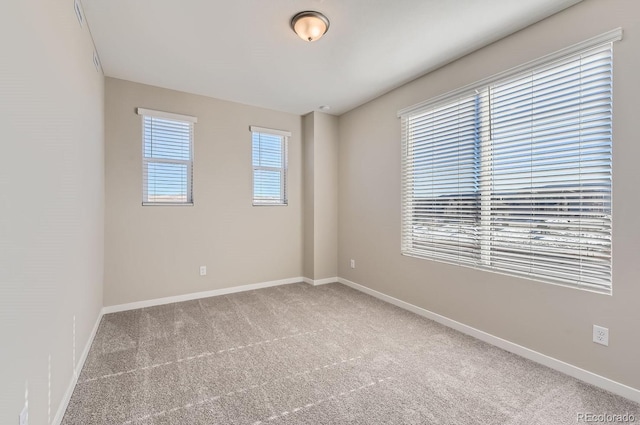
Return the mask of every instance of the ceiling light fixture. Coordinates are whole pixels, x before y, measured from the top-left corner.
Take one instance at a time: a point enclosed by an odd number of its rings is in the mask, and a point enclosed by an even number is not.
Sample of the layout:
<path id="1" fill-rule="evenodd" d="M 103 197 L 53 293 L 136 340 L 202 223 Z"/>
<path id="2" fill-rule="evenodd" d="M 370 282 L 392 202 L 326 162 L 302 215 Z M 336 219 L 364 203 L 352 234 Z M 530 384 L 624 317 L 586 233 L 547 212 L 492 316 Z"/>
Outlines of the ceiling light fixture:
<path id="1" fill-rule="evenodd" d="M 328 31 L 330 23 L 327 17 L 321 13 L 316 11 L 303 11 L 292 17 L 290 25 L 294 32 L 302 39 L 309 42 L 315 41 L 319 39 Z"/>

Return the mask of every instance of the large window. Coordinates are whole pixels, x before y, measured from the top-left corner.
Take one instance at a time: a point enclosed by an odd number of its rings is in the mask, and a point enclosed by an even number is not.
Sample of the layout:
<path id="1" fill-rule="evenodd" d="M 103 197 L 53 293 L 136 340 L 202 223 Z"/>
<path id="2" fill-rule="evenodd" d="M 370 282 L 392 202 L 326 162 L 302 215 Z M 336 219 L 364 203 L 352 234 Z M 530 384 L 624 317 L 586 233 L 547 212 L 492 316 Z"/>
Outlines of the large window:
<path id="1" fill-rule="evenodd" d="M 251 126 L 252 138 L 253 193 L 253 205 L 287 205 L 287 142 L 290 132 L 269 129 Z"/>
<path id="2" fill-rule="evenodd" d="M 401 111 L 403 152 L 402 221 L 402 254 L 611 293 L 612 156 L 612 42 L 621 35 L 614 32 L 528 66 L 441 97 L 433 101 Z"/>
<path id="3" fill-rule="evenodd" d="M 193 147 L 193 125 L 198 120 L 194 117 L 138 108 L 137 113 L 142 116 L 143 126 L 142 146 L 143 150 L 143 205 L 171 205 L 175 204 L 188 205 L 193 204 L 192 189 Z"/>

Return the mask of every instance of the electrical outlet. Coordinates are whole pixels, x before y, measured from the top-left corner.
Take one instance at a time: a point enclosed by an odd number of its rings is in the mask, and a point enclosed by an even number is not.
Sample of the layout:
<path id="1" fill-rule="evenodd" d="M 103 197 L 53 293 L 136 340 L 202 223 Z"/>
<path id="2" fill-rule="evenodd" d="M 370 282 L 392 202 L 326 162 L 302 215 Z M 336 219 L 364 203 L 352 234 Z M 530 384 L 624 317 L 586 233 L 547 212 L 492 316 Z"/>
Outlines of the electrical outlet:
<path id="1" fill-rule="evenodd" d="M 593 325 L 593 342 L 606 346 L 608 346 L 609 338 L 609 332 L 608 328 L 605 328 L 597 325 Z"/>
<path id="2" fill-rule="evenodd" d="M 19 416 L 19 425 L 28 425 L 28 406 L 25 405 Z"/>
<path id="3" fill-rule="evenodd" d="M 200 276 L 205 276 L 207 274 L 207 270 L 206 266 L 200 266 Z"/>
<path id="4" fill-rule="evenodd" d="M 355 269 L 356 265 L 355 267 L 355 261 L 356 260 L 352 259 L 350 261 L 350 267 L 353 269 Z"/>

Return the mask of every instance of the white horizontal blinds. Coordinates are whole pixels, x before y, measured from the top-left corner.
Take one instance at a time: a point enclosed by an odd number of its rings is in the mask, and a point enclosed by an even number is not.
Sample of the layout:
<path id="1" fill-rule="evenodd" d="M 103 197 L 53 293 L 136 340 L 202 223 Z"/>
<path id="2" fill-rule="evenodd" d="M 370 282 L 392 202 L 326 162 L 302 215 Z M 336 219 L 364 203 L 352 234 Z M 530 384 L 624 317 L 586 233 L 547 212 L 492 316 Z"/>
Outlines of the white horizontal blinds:
<path id="1" fill-rule="evenodd" d="M 403 250 L 405 254 L 442 260 L 460 264 L 476 264 L 479 258 L 479 244 L 478 225 L 480 201 L 478 189 L 479 183 L 479 140 L 481 136 L 479 129 L 478 116 L 480 105 L 478 96 L 473 94 L 458 98 L 443 105 L 413 114 L 402 119 L 403 137 L 403 185 L 402 189 L 403 209 Z"/>
<path id="2" fill-rule="evenodd" d="M 287 163 L 286 146 L 287 136 L 280 131 L 278 135 L 265 129 L 260 129 L 260 131 L 252 131 L 252 152 L 253 174 L 253 203 L 256 205 L 282 205 L 287 203 L 286 190 L 286 169 Z"/>
<path id="3" fill-rule="evenodd" d="M 402 244 L 403 254 L 491 270 L 551 282 L 583 287 L 603 292 L 611 291 L 612 108 L 612 42 L 599 44 L 544 63 L 464 92 L 459 91 L 451 98 L 439 98 L 437 104 L 409 108 L 402 113 L 403 169 L 402 203 L 403 213 Z"/>
<path id="4" fill-rule="evenodd" d="M 612 102 L 612 47 L 610 43 L 583 52 L 491 86 L 492 171 L 491 219 L 482 223 L 491 233 L 491 268 L 548 280 L 609 290 L 611 283 Z"/>
<path id="5" fill-rule="evenodd" d="M 192 202 L 193 125 L 194 122 L 148 115 L 143 115 L 143 203 L 178 204 L 188 204 Z"/>

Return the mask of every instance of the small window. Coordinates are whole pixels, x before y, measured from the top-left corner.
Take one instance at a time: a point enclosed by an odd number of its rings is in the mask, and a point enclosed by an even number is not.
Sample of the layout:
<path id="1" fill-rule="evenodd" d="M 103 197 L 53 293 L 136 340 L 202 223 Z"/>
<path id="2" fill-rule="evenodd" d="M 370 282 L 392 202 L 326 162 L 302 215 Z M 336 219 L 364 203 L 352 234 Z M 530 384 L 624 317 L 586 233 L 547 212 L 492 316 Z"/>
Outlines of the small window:
<path id="1" fill-rule="evenodd" d="M 193 205 L 192 188 L 193 154 L 193 124 L 198 120 L 194 117 L 138 108 L 137 113 L 142 116 L 143 128 L 142 146 L 143 150 L 143 205 Z"/>
<path id="2" fill-rule="evenodd" d="M 287 205 L 287 144 L 290 133 L 284 131 L 267 129 L 251 126 L 252 138 L 253 193 L 253 205 Z"/>

